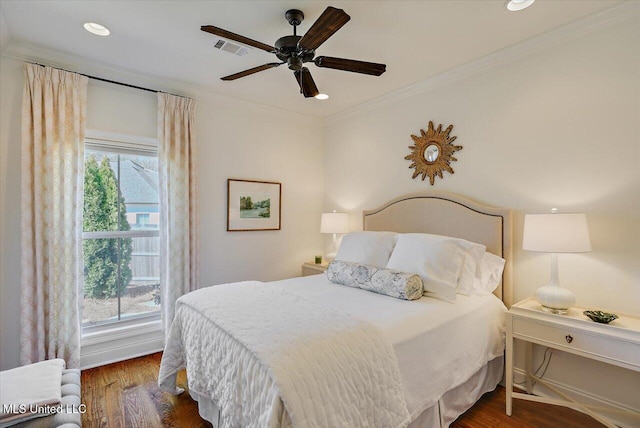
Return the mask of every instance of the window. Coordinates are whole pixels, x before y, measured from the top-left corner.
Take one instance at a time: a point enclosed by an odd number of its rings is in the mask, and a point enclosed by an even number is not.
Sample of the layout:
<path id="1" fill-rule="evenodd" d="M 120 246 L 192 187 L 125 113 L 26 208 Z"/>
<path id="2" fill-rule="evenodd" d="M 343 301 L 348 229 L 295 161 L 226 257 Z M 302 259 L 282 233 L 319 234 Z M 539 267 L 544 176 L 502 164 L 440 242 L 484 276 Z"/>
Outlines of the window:
<path id="1" fill-rule="evenodd" d="M 114 141 L 96 140 L 87 140 L 85 147 L 85 177 L 83 229 L 84 276 L 84 296 L 82 302 L 83 328 L 131 320 L 147 319 L 151 317 L 159 318 L 160 305 L 159 258 L 160 253 L 159 224 L 158 165 L 157 148 L 143 144 L 126 144 Z"/>
<path id="2" fill-rule="evenodd" d="M 149 225 L 150 213 L 138 213 L 137 215 L 136 213 L 136 218 L 135 227 L 138 228 L 143 228 Z"/>

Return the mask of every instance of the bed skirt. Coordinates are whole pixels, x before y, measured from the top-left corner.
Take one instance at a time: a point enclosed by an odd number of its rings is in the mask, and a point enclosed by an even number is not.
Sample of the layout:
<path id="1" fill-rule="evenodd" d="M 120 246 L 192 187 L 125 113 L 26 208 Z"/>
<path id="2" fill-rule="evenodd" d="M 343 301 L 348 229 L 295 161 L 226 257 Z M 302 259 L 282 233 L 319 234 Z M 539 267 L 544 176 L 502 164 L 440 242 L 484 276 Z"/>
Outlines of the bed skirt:
<path id="1" fill-rule="evenodd" d="M 429 428 L 434 427 L 447 428 L 461 415 L 473 406 L 485 392 L 493 391 L 503 378 L 504 366 L 504 357 L 502 356 L 490 361 L 484 366 L 472 375 L 467 381 L 455 388 L 444 393 L 442 397 L 438 400 L 438 403 L 422 412 L 409 426 L 409 428 Z"/>
<path id="2" fill-rule="evenodd" d="M 504 368 L 504 357 L 501 356 L 490 361 L 471 376 L 467 381 L 455 388 L 445 392 L 436 404 L 422 412 L 409 426 L 409 428 L 432 428 L 436 427 L 447 428 L 461 415 L 474 405 L 484 393 L 494 390 L 502 379 Z M 214 428 L 219 428 L 219 409 L 216 403 L 208 397 L 190 390 L 190 395 L 198 404 L 198 410 L 201 417 L 212 423 Z"/>

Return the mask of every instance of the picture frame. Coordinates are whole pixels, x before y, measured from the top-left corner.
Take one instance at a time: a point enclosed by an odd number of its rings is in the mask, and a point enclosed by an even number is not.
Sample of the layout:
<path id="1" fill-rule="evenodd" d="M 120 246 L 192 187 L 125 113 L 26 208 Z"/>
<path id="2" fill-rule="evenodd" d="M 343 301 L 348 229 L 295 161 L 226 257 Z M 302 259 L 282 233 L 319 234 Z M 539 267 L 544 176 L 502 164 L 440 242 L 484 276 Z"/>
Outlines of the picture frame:
<path id="1" fill-rule="evenodd" d="M 281 230 L 281 183 L 277 182 L 237 179 L 227 179 L 227 231 L 233 232 L 240 231 L 256 231 Z"/>

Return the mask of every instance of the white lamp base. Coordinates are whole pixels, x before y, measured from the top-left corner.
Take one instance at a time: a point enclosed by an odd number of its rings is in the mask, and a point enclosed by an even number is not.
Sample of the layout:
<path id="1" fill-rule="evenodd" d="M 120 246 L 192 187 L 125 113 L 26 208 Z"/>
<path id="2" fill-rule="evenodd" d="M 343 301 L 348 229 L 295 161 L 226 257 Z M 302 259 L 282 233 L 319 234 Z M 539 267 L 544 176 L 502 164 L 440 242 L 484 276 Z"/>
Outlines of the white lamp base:
<path id="1" fill-rule="evenodd" d="M 567 314 L 569 309 L 575 302 L 575 297 L 573 293 L 559 285 L 557 254 L 552 252 L 551 257 L 551 273 L 549 283 L 545 286 L 538 288 L 536 292 L 537 301 L 542 305 L 542 309 L 548 312 L 556 314 Z"/>
<path id="2" fill-rule="evenodd" d="M 537 301 L 542 305 L 542 309 L 548 312 L 556 314 L 567 314 L 569 309 L 575 302 L 575 297 L 572 292 L 555 284 L 550 284 L 545 286 L 544 286 L 537 289 L 536 294 Z"/>
<path id="3" fill-rule="evenodd" d="M 332 243 L 331 252 L 325 255 L 325 259 L 328 264 L 334 260 L 337 253 L 337 238 L 336 233 L 333 233 L 333 239 Z"/>
<path id="4" fill-rule="evenodd" d="M 335 258 L 336 254 L 336 252 L 332 252 L 327 254 L 324 256 L 325 261 L 328 263 L 332 262 Z"/>

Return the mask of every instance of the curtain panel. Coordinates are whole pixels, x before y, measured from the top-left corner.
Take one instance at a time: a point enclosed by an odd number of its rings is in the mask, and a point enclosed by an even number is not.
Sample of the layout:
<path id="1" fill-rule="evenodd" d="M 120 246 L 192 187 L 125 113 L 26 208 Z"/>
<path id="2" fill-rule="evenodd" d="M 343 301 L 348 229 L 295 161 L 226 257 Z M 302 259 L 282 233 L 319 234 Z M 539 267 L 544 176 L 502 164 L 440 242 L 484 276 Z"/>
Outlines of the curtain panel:
<path id="1" fill-rule="evenodd" d="M 22 111 L 21 218 L 21 297 L 20 344 L 21 364 L 27 364 L 47 359 L 64 358 L 68 368 L 78 368 L 80 363 L 80 337 L 81 333 L 80 312 L 78 304 L 83 282 L 82 239 L 83 184 L 84 162 L 84 141 L 87 89 L 88 78 L 77 74 L 32 64 L 24 64 L 25 80 Z"/>
<path id="2" fill-rule="evenodd" d="M 162 249 L 160 257 L 160 279 L 161 287 L 162 323 L 166 335 L 173 320 L 176 299 L 182 295 L 197 288 L 198 278 L 198 223 L 197 200 L 196 157 L 194 133 L 194 100 L 162 93 L 158 93 L 158 121 L 160 197 L 160 245 Z"/>

